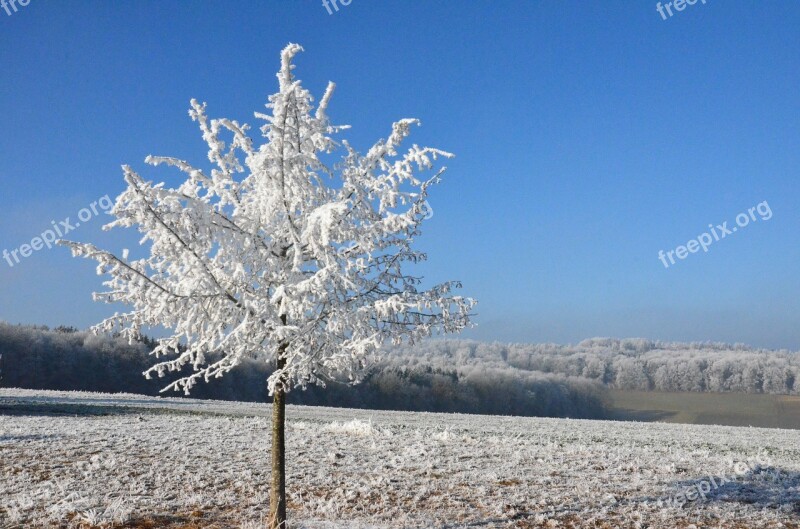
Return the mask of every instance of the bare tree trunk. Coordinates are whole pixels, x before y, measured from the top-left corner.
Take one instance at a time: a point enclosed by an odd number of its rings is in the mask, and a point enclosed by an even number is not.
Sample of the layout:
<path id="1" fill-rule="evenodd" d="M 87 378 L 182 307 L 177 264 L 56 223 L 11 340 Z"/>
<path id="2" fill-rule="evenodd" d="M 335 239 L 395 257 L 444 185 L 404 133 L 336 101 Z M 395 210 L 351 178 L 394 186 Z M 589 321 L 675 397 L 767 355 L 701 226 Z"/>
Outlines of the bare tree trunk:
<path id="1" fill-rule="evenodd" d="M 288 527 L 286 520 L 286 496 L 285 487 L 286 483 L 285 464 L 285 405 L 286 393 L 282 384 L 278 384 L 273 396 L 272 431 L 272 445 L 271 449 L 272 459 L 269 529 L 284 529 Z M 284 348 L 282 347 L 278 355 L 277 366 L 278 370 L 285 368 Z"/>

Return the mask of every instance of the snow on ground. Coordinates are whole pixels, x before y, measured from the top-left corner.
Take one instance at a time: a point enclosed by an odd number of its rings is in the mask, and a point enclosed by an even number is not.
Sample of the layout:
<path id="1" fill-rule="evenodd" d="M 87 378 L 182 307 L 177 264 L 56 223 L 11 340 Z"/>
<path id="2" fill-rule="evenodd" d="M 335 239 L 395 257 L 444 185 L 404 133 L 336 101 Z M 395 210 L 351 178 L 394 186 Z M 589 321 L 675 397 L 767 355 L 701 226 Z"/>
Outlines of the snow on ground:
<path id="1" fill-rule="evenodd" d="M 390 412 L 289 406 L 287 430 L 290 516 L 295 527 L 318 528 L 600 527 L 673 528 L 800 528 L 800 431 L 768 429 Z M 269 475 L 269 409 L 267 405 L 147 397 L 0 389 L 0 528 L 107 527 L 231 528 L 254 529 L 261 526 L 267 506 Z"/>

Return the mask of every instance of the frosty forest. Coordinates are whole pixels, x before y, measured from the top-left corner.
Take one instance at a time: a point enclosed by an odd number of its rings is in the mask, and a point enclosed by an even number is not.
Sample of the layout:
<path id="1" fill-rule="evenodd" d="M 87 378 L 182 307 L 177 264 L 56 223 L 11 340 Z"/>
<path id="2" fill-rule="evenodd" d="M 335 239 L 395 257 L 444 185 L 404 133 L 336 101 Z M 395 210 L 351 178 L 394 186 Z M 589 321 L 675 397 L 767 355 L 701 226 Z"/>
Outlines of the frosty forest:
<path id="1" fill-rule="evenodd" d="M 800 357 L 792 351 L 759 350 L 747 346 L 716 343 L 670 343 L 628 339 L 590 339 L 573 346 L 550 344 L 507 344 L 448 339 L 427 342 L 423 345 L 391 347 L 372 364 L 360 385 L 333 384 L 323 390 L 314 388 L 291 395 L 300 404 L 421 411 L 454 411 L 474 413 L 600 418 L 603 388 L 673 392 L 728 392 L 785 395 L 800 395 Z M 49 329 L 0 323 L 2 385 L 6 387 L 109 392 L 117 390 L 124 392 L 157 395 L 163 387 L 163 380 L 146 380 L 141 374 L 152 364 L 150 354 L 155 345 L 152 340 L 130 344 L 127 340 L 70 329 Z M 271 365 L 245 359 L 231 377 L 196 386 L 193 397 L 261 402 L 265 399 L 265 381 L 271 372 Z M 474 391 L 496 391 L 494 399 L 478 399 Z M 531 391 L 540 397 L 531 399 L 519 397 Z M 498 400 L 507 403 L 493 408 Z"/>

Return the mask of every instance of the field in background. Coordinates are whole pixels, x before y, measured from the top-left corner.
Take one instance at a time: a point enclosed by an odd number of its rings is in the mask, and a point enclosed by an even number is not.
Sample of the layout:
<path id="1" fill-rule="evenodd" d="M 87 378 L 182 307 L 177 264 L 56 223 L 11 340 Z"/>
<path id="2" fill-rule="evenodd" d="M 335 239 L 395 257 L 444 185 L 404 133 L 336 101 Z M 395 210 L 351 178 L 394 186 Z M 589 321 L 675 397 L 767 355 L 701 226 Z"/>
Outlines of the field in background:
<path id="1" fill-rule="evenodd" d="M 654 421 L 672 423 L 696 424 L 800 429 L 800 397 L 792 396 L 734 393 L 696 393 L 692 392 L 676 393 L 611 390 L 610 395 L 611 412 L 609 417 L 618 420 Z"/>
<path id="2" fill-rule="evenodd" d="M 800 529 L 800 431 L 751 428 L 377 411 L 291 406 L 287 409 L 288 507 L 296 528 L 309 529 L 453 529 L 471 527 L 503 528 Z M 258 404 L 79 393 L 0 389 L 0 528 L 261 529 L 267 506 L 269 475 L 269 405 Z M 685 499 L 691 490 L 705 490 L 702 498 Z"/>

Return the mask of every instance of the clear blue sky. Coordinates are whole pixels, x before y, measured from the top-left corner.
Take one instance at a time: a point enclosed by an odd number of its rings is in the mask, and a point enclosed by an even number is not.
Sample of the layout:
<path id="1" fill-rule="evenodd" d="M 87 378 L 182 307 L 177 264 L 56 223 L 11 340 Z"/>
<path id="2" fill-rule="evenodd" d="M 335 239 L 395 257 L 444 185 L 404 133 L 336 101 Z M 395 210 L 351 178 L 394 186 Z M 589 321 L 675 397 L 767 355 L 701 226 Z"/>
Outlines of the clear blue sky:
<path id="1" fill-rule="evenodd" d="M 419 117 L 424 123 L 414 139 L 458 154 L 431 201 L 435 214 L 419 243 L 431 258 L 419 271 L 431 280 L 463 279 L 466 293 L 480 299 L 478 328 L 465 335 L 486 340 L 575 342 L 591 336 L 635 336 L 672 340 L 715 340 L 800 349 L 800 150 L 800 2 L 707 0 L 662 21 L 654 1 L 556 1 L 497 2 L 357 0 L 330 16 L 319 0 L 268 2 L 73 1 L 33 0 L 11 16 L 0 10 L 0 116 L 2 120 L 0 140 L 0 250 L 15 248 L 108 193 L 114 198 L 123 188 L 120 165 L 127 162 L 154 179 L 174 175 L 146 168 L 142 161 L 148 153 L 205 161 L 204 143 L 186 113 L 191 98 L 209 102 L 209 114 L 249 122 L 275 88 L 280 49 L 294 41 L 307 49 L 297 60 L 299 77 L 320 96 L 328 79 L 339 84 L 330 112 L 335 122 L 352 124 L 351 139 L 362 148 L 384 135 L 396 118 Z M 0 260 L 0 320 L 86 327 L 114 309 L 91 301 L 90 293 L 100 287 L 93 265 L 58 249 L 38 251 L 12 268 Z M 658 250 L 671 250 L 766 199 L 774 217 L 757 222 L 666 269 L 658 259 Z M 93 219 L 68 236 L 114 249 L 130 245 L 132 240 L 98 230 L 105 219 Z"/>

